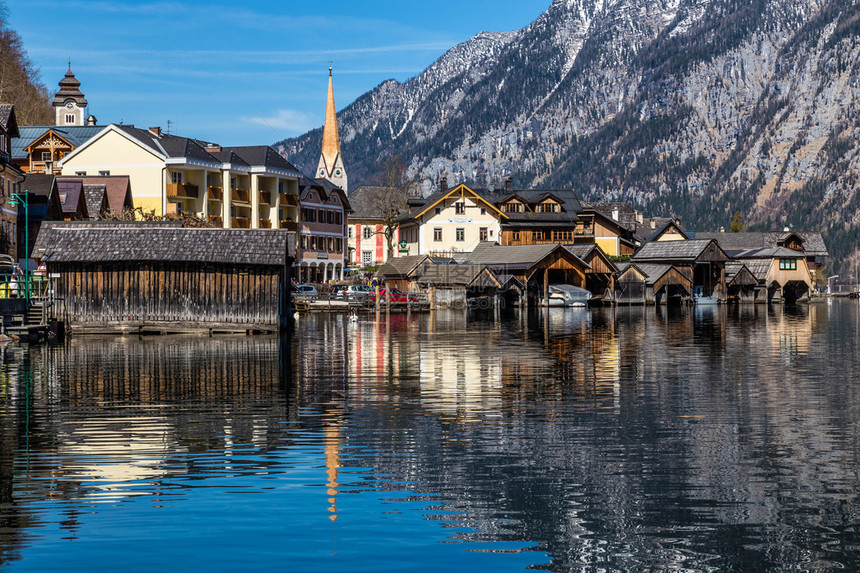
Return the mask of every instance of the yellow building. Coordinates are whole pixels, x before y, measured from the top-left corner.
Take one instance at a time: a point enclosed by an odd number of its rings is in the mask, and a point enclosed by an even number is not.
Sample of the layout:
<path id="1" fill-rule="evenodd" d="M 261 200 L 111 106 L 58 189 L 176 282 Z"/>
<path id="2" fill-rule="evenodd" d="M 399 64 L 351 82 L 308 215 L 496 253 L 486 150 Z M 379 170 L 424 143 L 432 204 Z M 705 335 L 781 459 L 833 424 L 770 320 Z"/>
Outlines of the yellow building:
<path id="1" fill-rule="evenodd" d="M 225 147 L 164 133 L 159 128 L 141 129 L 131 126 L 111 124 L 62 159 L 59 165 L 63 175 L 83 176 L 98 175 L 125 175 L 130 178 L 134 205 L 159 216 L 181 212 L 192 212 L 227 228 L 286 228 L 295 230 L 298 214 L 298 191 L 299 171 L 269 146 Z"/>

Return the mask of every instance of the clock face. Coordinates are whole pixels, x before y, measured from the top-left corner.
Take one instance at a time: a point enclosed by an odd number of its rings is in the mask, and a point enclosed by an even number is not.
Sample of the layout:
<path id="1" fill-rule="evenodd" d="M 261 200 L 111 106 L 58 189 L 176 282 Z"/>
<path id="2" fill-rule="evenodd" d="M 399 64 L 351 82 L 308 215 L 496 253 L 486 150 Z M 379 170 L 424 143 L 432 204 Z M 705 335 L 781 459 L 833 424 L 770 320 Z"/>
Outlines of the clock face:
<path id="1" fill-rule="evenodd" d="M 341 177 L 341 171 L 339 168 L 337 171 L 336 169 L 335 175 L 339 177 L 340 175 Z"/>
<path id="2" fill-rule="evenodd" d="M 72 102 L 70 102 L 66 104 L 66 108 L 69 110 L 73 110 L 74 108 L 74 103 Z"/>

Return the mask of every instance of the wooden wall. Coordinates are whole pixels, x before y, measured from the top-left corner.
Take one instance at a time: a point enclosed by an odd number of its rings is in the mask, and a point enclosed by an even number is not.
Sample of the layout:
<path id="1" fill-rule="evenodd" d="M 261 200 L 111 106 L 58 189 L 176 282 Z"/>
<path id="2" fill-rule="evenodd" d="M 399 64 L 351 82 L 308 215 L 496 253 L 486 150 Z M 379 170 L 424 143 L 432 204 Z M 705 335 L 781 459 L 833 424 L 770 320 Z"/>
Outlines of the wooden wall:
<path id="1" fill-rule="evenodd" d="M 195 263 L 49 263 L 48 272 L 61 274 L 55 286 L 59 318 L 72 328 L 96 327 L 100 330 L 130 330 L 143 327 L 175 332 L 202 330 L 261 330 L 276 331 L 284 328 L 289 300 L 289 267 L 222 265 Z"/>

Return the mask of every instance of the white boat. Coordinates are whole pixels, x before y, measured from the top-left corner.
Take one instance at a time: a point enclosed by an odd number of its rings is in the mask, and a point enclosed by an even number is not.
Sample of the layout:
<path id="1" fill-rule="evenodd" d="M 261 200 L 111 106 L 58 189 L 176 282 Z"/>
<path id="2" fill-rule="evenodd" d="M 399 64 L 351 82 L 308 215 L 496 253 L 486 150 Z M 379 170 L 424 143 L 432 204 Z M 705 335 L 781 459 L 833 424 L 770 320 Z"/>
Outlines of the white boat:
<path id="1" fill-rule="evenodd" d="M 549 285 L 549 295 L 544 306 L 557 307 L 587 307 L 589 301 L 592 297 L 592 293 L 585 289 L 571 285 L 565 284 Z"/>

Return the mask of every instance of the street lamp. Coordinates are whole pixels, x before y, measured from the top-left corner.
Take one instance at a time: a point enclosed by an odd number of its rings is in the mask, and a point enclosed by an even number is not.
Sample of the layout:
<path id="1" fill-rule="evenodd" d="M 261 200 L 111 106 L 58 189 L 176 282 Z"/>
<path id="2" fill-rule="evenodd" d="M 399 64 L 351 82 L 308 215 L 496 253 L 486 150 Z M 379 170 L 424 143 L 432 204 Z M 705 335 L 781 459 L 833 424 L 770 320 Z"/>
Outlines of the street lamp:
<path id="1" fill-rule="evenodd" d="M 25 217 L 25 245 L 24 249 L 25 259 L 25 296 L 28 306 L 30 301 L 30 281 L 29 258 L 29 209 L 28 200 L 29 190 L 22 193 L 12 193 L 9 205 L 23 205 Z"/>

